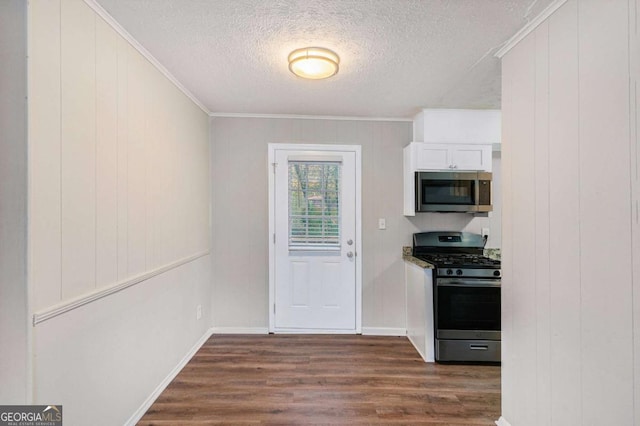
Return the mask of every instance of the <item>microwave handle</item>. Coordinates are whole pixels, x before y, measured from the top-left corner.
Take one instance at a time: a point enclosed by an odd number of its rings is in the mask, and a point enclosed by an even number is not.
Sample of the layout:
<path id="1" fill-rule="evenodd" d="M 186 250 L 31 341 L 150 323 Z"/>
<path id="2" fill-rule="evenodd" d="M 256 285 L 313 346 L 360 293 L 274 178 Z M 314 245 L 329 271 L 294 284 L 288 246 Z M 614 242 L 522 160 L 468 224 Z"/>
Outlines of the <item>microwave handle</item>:
<path id="1" fill-rule="evenodd" d="M 414 177 L 415 183 L 414 181 L 415 191 L 415 210 L 417 211 L 421 211 L 420 207 L 422 203 L 422 194 L 421 185 L 420 172 L 416 172 L 414 173 Z"/>
<path id="2" fill-rule="evenodd" d="M 475 179 L 473 182 L 474 188 L 474 205 L 477 207 L 479 205 L 480 201 L 480 184 L 479 179 Z"/>

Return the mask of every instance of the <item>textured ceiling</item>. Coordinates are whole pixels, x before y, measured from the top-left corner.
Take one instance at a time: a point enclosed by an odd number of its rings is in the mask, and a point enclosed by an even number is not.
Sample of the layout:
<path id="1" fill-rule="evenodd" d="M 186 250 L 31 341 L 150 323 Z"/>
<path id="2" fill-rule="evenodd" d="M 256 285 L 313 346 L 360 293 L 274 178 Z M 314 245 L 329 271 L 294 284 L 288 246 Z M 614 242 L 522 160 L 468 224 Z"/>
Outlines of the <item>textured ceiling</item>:
<path id="1" fill-rule="evenodd" d="M 99 0 L 99 4 L 153 55 L 212 112 L 233 113 L 326 115 L 378 117 L 409 117 L 423 107 L 472 108 L 500 108 L 500 63 L 492 54 L 508 39 L 553 0 Z M 341 59 L 339 74 L 327 80 L 307 81 L 294 76 L 287 68 L 287 56 L 292 50 L 310 45 L 326 47 L 338 53 Z"/>

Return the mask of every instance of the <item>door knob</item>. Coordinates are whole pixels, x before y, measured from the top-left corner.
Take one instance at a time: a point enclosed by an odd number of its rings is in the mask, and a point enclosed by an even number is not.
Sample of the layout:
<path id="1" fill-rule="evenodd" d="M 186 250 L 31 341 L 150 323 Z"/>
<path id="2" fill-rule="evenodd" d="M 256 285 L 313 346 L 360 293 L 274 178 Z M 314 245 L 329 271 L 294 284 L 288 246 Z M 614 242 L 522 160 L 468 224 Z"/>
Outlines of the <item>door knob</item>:
<path id="1" fill-rule="evenodd" d="M 348 245 L 352 245 L 353 244 L 353 240 L 351 239 L 350 238 L 347 242 Z"/>
<path id="2" fill-rule="evenodd" d="M 353 258 L 354 254 L 353 256 L 353 251 L 352 253 L 351 251 L 347 253 L 347 257 L 349 258 Z"/>

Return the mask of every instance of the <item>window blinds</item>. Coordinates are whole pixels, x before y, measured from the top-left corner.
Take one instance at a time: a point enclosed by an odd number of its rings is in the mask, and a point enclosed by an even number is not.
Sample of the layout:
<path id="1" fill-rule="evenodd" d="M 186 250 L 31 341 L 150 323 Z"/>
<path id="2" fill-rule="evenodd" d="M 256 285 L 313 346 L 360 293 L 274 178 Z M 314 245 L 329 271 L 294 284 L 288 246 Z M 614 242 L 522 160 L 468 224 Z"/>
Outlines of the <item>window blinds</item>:
<path id="1" fill-rule="evenodd" d="M 341 163 L 337 161 L 293 161 L 289 160 L 288 165 L 289 245 L 289 249 L 334 249 L 340 247 L 340 195 Z"/>

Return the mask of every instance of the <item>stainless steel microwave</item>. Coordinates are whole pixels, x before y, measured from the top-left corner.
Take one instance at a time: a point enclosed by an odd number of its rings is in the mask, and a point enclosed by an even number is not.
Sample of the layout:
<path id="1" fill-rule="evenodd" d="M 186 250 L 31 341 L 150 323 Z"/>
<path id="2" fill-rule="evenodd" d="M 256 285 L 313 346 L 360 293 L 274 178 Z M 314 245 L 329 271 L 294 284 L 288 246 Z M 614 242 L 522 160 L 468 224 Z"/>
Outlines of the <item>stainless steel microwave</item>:
<path id="1" fill-rule="evenodd" d="M 491 196 L 491 190 L 492 174 L 488 172 L 453 172 L 444 171 L 440 172 L 415 172 L 416 206 L 416 212 L 460 212 L 479 213 L 492 211 Z"/>

